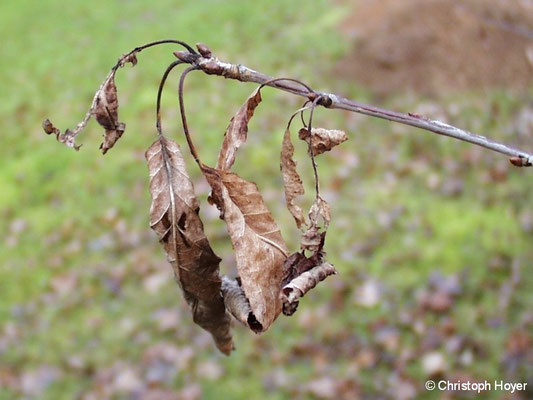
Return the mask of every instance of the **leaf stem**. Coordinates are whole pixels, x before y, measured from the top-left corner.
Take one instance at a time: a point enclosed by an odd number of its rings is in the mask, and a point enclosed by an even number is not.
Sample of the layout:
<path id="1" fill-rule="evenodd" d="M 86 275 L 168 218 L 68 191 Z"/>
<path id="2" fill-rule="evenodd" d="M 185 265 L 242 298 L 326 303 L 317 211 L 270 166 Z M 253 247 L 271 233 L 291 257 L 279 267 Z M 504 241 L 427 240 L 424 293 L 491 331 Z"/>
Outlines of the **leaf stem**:
<path id="1" fill-rule="evenodd" d="M 183 92 L 184 84 L 185 79 L 189 72 L 199 69 L 196 65 L 191 65 L 182 73 L 180 77 L 179 88 L 178 97 L 179 95 L 179 104 L 181 117 L 183 126 L 183 130 L 191 153 L 197 163 L 201 168 L 201 163 L 195 147 L 191 139 L 188 126 L 186 117 Z"/>
<path id="2" fill-rule="evenodd" d="M 177 66 L 184 63 L 180 60 L 176 60 L 169 65 L 165 71 L 163 75 L 158 89 L 156 105 L 156 128 L 159 136 L 163 135 L 162 134 L 161 119 L 161 115 L 160 111 L 162 92 L 167 78 L 172 70 Z"/>
<path id="3" fill-rule="evenodd" d="M 167 44 L 169 43 L 178 44 L 186 48 L 190 53 L 194 54 L 198 54 L 191 46 L 184 42 L 179 40 L 171 39 L 165 39 L 161 40 L 152 42 L 137 47 L 119 58 L 119 60 L 113 68 L 116 70 L 121 65 L 121 61 L 128 58 L 132 55 L 142 51 L 145 49 L 162 44 Z"/>
<path id="4" fill-rule="evenodd" d="M 306 130 L 307 129 L 309 133 L 309 141 L 308 145 L 310 157 L 312 162 L 313 169 L 315 182 L 315 191 L 317 200 L 320 196 L 319 187 L 319 181 L 317 167 L 314 155 L 314 152 L 312 143 L 313 139 L 312 130 L 312 122 L 314 111 L 317 105 L 321 100 L 321 96 L 319 96 L 313 100 L 311 106 L 310 110 L 310 114 Z"/>
<path id="5" fill-rule="evenodd" d="M 288 81 L 296 83 L 300 85 L 305 88 L 308 92 L 309 93 L 315 93 L 315 91 L 306 84 L 299 80 L 292 78 L 285 78 L 281 77 L 283 78 L 274 78 L 269 80 L 265 82 L 260 85 L 259 90 L 260 90 L 265 86 L 270 86 L 273 84 L 277 82 L 284 81 Z"/>

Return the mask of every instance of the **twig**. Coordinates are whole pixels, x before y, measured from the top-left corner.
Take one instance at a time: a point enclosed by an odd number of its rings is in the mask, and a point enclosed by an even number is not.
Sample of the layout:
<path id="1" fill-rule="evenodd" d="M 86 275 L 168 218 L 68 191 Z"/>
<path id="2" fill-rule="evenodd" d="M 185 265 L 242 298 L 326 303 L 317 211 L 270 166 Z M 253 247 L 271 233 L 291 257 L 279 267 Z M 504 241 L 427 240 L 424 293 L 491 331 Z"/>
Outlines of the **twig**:
<path id="1" fill-rule="evenodd" d="M 216 75 L 245 82 L 251 82 L 262 84 L 307 98 L 312 101 L 318 97 L 322 97 L 318 104 L 330 109 L 341 109 L 408 125 L 432 132 L 441 135 L 450 137 L 477 145 L 511 157 L 510 162 L 516 166 L 533 166 L 533 154 L 514 148 L 487 138 L 436 120 L 433 120 L 418 114 L 412 113 L 405 114 L 368 105 L 344 98 L 336 94 L 321 92 L 310 93 L 306 90 L 302 90 L 302 86 L 289 80 L 273 81 L 272 77 L 239 64 L 233 64 L 221 61 L 212 55 L 210 51 L 205 52 L 201 55 L 193 54 L 186 52 L 173 52 L 179 59 L 185 62 L 196 66 L 205 73 L 211 75 Z M 208 48 L 202 44 L 204 49 Z"/>

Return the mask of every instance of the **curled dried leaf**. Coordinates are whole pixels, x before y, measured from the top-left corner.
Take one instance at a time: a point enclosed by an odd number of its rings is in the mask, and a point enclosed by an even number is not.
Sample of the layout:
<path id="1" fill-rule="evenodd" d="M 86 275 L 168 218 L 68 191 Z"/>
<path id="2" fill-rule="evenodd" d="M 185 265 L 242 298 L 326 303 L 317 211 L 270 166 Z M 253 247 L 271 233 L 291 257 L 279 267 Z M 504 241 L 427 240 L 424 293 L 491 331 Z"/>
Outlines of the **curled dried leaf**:
<path id="1" fill-rule="evenodd" d="M 301 238 L 301 249 L 313 252 L 321 251 L 325 239 L 325 235 L 331 219 L 331 211 L 327 202 L 318 195 L 311 207 L 308 214 L 310 222 L 310 226 Z M 321 219 L 323 224 L 323 232 L 319 226 Z"/>
<path id="2" fill-rule="evenodd" d="M 248 124 L 253 115 L 256 108 L 262 100 L 259 88 L 252 93 L 231 120 L 229 125 L 226 131 L 216 167 L 218 170 L 229 171 L 235 160 L 236 153 L 239 148 L 247 139 L 248 128 Z"/>
<path id="3" fill-rule="evenodd" d="M 217 206 L 221 213 L 221 217 L 226 223 L 236 256 L 237 267 L 244 292 L 249 301 L 253 313 L 259 324 L 257 331 L 266 331 L 281 312 L 281 302 L 279 294 L 283 275 L 283 264 L 288 254 L 285 242 L 278 227 L 266 206 L 256 184 L 243 179 L 234 173 L 219 170 L 202 165 L 202 170 L 212 189 L 211 199 Z"/>
<path id="4" fill-rule="evenodd" d="M 321 196 L 317 196 L 314 202 L 310 208 L 308 215 L 312 226 L 316 226 L 319 222 L 321 218 L 326 229 L 328 227 L 331 220 L 331 210 L 329 205 Z"/>
<path id="5" fill-rule="evenodd" d="M 322 128 L 311 128 L 312 139 L 312 143 L 313 155 L 315 156 L 331 150 L 335 146 L 340 144 L 348 139 L 348 138 L 345 132 L 340 130 L 329 130 Z M 302 128 L 299 132 L 299 138 L 309 143 L 311 136 L 308 129 Z"/>
<path id="6" fill-rule="evenodd" d="M 104 137 L 104 141 L 100 147 L 104 154 L 111 148 L 122 135 L 125 129 L 125 124 L 118 121 L 118 106 L 117 91 L 114 80 L 115 74 L 119 67 L 123 67 L 128 61 L 133 65 L 137 64 L 136 51 L 121 57 L 116 65 L 112 69 L 100 87 L 95 94 L 91 106 L 82 121 L 79 122 L 74 130 L 67 129 L 63 135 L 59 130 L 52 125 L 48 119 L 43 122 L 43 128 L 47 134 L 54 133 L 58 141 L 77 150 L 82 146 L 75 145 L 75 138 L 86 126 L 91 117 L 95 116 L 97 120 L 106 130 Z"/>
<path id="7" fill-rule="evenodd" d="M 68 147 L 74 148 L 77 152 L 82 145 L 76 145 L 75 141 L 76 133 L 68 129 L 62 134 L 59 129 L 55 127 L 49 119 L 45 119 L 42 124 L 43 129 L 46 134 L 55 134 L 57 141 L 64 144 Z"/>
<path id="8" fill-rule="evenodd" d="M 224 302 L 227 309 L 237 320 L 255 332 L 259 332 L 262 330 L 262 326 L 257 321 L 251 309 L 250 304 L 246 296 L 242 287 L 237 280 L 222 276 L 222 293 L 224 298 Z"/>
<path id="9" fill-rule="evenodd" d="M 306 250 L 312 252 L 317 252 L 320 247 L 323 240 L 323 236 L 326 232 L 320 232 L 320 230 L 316 225 L 311 227 L 301 236 L 301 249 Z"/>
<path id="10" fill-rule="evenodd" d="M 221 292 L 221 280 L 218 273 L 220 259 L 213 251 L 203 231 L 203 225 L 199 215 L 199 206 L 192 183 L 187 173 L 184 160 L 178 145 L 161 135 L 146 152 L 146 157 L 150 174 L 150 191 L 152 198 L 150 213 L 150 226 L 157 234 L 166 252 L 184 296 L 191 309 L 194 322 L 211 333 L 218 348 L 227 355 L 233 348 L 230 330 L 230 317 L 226 312 Z"/>
<path id="11" fill-rule="evenodd" d="M 285 315 L 292 315 L 296 310 L 300 298 L 304 296 L 309 291 L 315 287 L 319 282 L 324 280 L 329 276 L 337 273 L 333 265 L 325 261 L 323 261 L 304 272 L 283 287 L 282 292 L 283 310 Z"/>
<path id="12" fill-rule="evenodd" d="M 118 64 L 120 67 L 124 67 L 126 63 L 131 63 L 134 67 L 138 62 L 136 55 L 138 53 L 134 51 L 127 54 L 124 54 L 119 60 Z"/>
<path id="13" fill-rule="evenodd" d="M 308 258 L 301 252 L 296 252 L 292 254 L 288 257 L 284 263 L 284 276 L 282 282 L 282 288 L 298 276 L 317 265 L 322 259 L 323 255 L 320 251 L 318 251 Z"/>
<path id="14" fill-rule="evenodd" d="M 306 225 L 305 217 L 302 210 L 295 202 L 297 197 L 304 194 L 305 192 L 301 178 L 296 169 L 296 163 L 293 158 L 294 152 L 294 147 L 291 140 L 289 127 L 287 128 L 284 135 L 282 145 L 280 168 L 283 176 L 284 188 L 286 203 L 288 209 L 292 215 L 297 225 L 297 227 L 301 229 L 302 225 Z"/>
<path id="15" fill-rule="evenodd" d="M 118 103 L 117 90 L 114 79 L 114 74 L 111 75 L 103 87 L 98 93 L 94 107 L 92 112 L 99 124 L 105 129 L 104 140 L 100 147 L 104 155 L 120 138 L 124 132 L 125 128 L 125 124 L 118 121 Z"/>

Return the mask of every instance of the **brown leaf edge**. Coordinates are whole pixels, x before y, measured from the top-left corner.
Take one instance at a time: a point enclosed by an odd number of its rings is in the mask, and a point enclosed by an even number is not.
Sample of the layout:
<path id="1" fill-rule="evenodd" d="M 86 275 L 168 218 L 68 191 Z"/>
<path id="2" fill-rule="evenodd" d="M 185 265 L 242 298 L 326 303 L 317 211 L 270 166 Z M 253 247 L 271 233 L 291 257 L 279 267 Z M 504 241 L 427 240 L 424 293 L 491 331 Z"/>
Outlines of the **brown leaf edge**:
<path id="1" fill-rule="evenodd" d="M 294 147 L 291 140 L 291 135 L 289 126 L 287 126 L 283 137 L 280 161 L 280 169 L 282 174 L 286 204 L 287 207 L 294 219 L 298 228 L 301 229 L 306 223 L 302 208 L 295 203 L 296 198 L 304 194 L 305 192 L 302 180 L 296 169 L 296 163 L 293 158 L 294 154 Z"/>
<path id="2" fill-rule="evenodd" d="M 231 172 L 223 171 L 202 165 L 202 171 L 212 189 L 210 201 L 215 204 L 221 213 L 221 217 L 226 223 L 235 253 L 238 271 L 244 292 L 249 302 L 253 314 L 258 323 L 255 328 L 249 325 L 256 332 L 266 331 L 281 312 L 282 308 L 280 297 L 281 284 L 283 277 L 283 264 L 289 254 L 285 242 L 277 225 L 265 204 L 256 184 L 246 180 Z"/>
<path id="3" fill-rule="evenodd" d="M 92 113 L 97 121 L 105 130 L 104 139 L 100 147 L 104 155 L 111 147 L 113 147 L 123 134 L 125 129 L 125 124 L 118 121 L 118 94 L 114 78 L 116 74 L 112 74 L 98 94 L 96 100 Z"/>
<path id="4" fill-rule="evenodd" d="M 229 171 L 234 163 L 237 151 L 242 144 L 247 140 L 248 124 L 254 114 L 255 110 L 262 100 L 260 88 L 257 88 L 248 98 L 232 118 L 228 127 L 227 127 L 217 163 L 216 168 L 217 169 L 225 171 Z"/>
<path id="5" fill-rule="evenodd" d="M 178 145 L 161 135 L 146 152 L 146 157 L 150 174 L 150 191 L 152 198 L 150 213 L 150 226 L 156 232 L 172 266 L 178 283 L 183 291 L 186 300 L 191 309 L 194 322 L 211 333 L 219 350 L 228 355 L 234 347 L 231 337 L 230 326 L 231 320 L 226 311 L 221 292 L 221 280 L 218 273 L 220 259 L 213 251 L 203 231 L 203 225 L 199 215 L 199 206 L 192 183 L 185 169 L 185 163 Z"/>

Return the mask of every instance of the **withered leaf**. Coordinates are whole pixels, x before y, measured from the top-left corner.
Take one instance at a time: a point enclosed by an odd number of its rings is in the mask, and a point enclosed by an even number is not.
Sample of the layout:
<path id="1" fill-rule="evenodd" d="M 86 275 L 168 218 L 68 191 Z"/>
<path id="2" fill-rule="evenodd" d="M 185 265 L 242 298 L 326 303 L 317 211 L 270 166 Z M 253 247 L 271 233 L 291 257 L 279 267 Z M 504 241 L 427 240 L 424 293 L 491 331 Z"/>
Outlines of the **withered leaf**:
<path id="1" fill-rule="evenodd" d="M 219 170 L 203 165 L 202 170 L 212 189 L 211 199 L 217 205 L 226 224 L 236 255 L 237 266 L 243 289 L 248 299 L 253 313 L 259 324 L 257 331 L 266 331 L 281 311 L 280 289 L 283 276 L 283 264 L 288 254 L 286 246 L 278 227 L 266 206 L 256 184 L 243 179 L 234 173 Z"/>
<path id="2" fill-rule="evenodd" d="M 323 257 L 323 252 L 317 251 L 311 257 L 307 257 L 301 252 L 296 252 L 292 254 L 285 260 L 284 265 L 284 276 L 282 282 L 282 288 L 286 285 L 292 280 L 306 271 L 310 269 L 319 264 Z"/>
<path id="3" fill-rule="evenodd" d="M 119 60 L 119 65 L 120 67 L 124 67 L 126 63 L 131 63 L 133 67 L 134 66 L 138 63 L 137 57 L 136 56 L 137 52 L 133 52 L 126 54 L 124 54 Z"/>
<path id="4" fill-rule="evenodd" d="M 314 156 L 318 155 L 330 150 L 337 145 L 349 139 L 348 138 L 345 132 L 340 130 L 329 130 L 322 128 L 311 128 L 312 138 L 312 147 Z M 310 137 L 309 130 L 305 128 L 301 128 L 299 132 L 299 138 L 309 143 Z"/>
<path id="5" fill-rule="evenodd" d="M 100 147 L 104 155 L 120 138 L 124 132 L 125 128 L 125 124 L 118 121 L 118 103 L 117 90 L 114 79 L 114 73 L 113 73 L 99 92 L 92 112 L 99 124 L 105 129 L 104 140 Z"/>
<path id="6" fill-rule="evenodd" d="M 42 124 L 43 129 L 45 133 L 49 135 L 51 134 L 55 134 L 57 141 L 64 144 L 68 147 L 74 148 L 77 152 L 82 145 L 76 145 L 75 141 L 76 133 L 68 129 L 62 134 L 59 129 L 55 127 L 49 119 L 45 119 Z"/>
<path id="7" fill-rule="evenodd" d="M 262 100 L 259 88 L 258 88 L 248 98 L 231 120 L 226 132 L 216 167 L 218 170 L 229 171 L 235 160 L 236 153 L 239 148 L 247 139 L 248 127 L 248 123 L 252 117 L 256 108 Z"/>
<path id="8" fill-rule="evenodd" d="M 307 250 L 312 252 L 316 252 L 320 245 L 321 241 L 321 233 L 319 228 L 315 224 L 307 229 L 304 233 L 301 238 L 301 250 Z"/>
<path id="9" fill-rule="evenodd" d="M 326 229 L 328 227 L 331 220 L 331 210 L 329 205 L 321 196 L 317 196 L 314 202 L 310 208 L 308 215 L 312 226 L 316 226 L 319 222 L 320 218 L 321 218 Z"/>
<path id="10" fill-rule="evenodd" d="M 323 245 L 325 234 L 331 219 L 331 211 L 327 202 L 319 196 L 317 196 L 309 211 L 308 215 L 310 222 L 310 226 L 302 236 L 301 241 L 301 249 L 313 252 L 320 251 Z M 324 230 L 322 233 L 319 227 L 320 220 L 322 220 Z"/>
<path id="11" fill-rule="evenodd" d="M 293 158 L 294 152 L 294 147 L 291 140 L 288 126 L 283 137 L 280 168 L 283 176 L 284 188 L 286 203 L 288 209 L 294 218 L 298 228 L 300 228 L 306 224 L 305 218 L 302 209 L 295 203 L 295 199 L 299 196 L 305 193 L 304 187 L 301 178 L 296 169 L 296 163 Z"/>
<path id="12" fill-rule="evenodd" d="M 292 315 L 296 310 L 298 304 L 299 298 L 304 296 L 309 291 L 315 287 L 319 282 L 324 280 L 329 276 L 337 273 L 333 265 L 325 261 L 321 261 L 321 262 L 305 272 L 304 272 L 284 286 L 282 290 L 283 304 L 283 311 L 285 315 Z"/>
<path id="13" fill-rule="evenodd" d="M 192 183 L 186 171 L 185 163 L 178 145 L 161 135 L 146 152 L 146 157 L 150 174 L 150 191 L 152 198 L 150 213 L 150 226 L 157 234 L 166 252 L 184 296 L 192 311 L 194 322 L 211 333 L 218 348 L 225 354 L 229 354 L 233 348 L 230 330 L 230 316 L 226 313 L 221 291 L 221 280 L 218 273 L 220 258 L 215 255 L 203 231 L 203 225 L 199 215 L 199 206 Z"/>
<path id="14" fill-rule="evenodd" d="M 256 319 L 251 309 L 250 304 L 246 296 L 242 287 L 237 280 L 222 276 L 222 293 L 224 298 L 224 302 L 227 309 L 237 320 L 254 331 L 259 332 L 261 331 L 262 327 Z"/>

